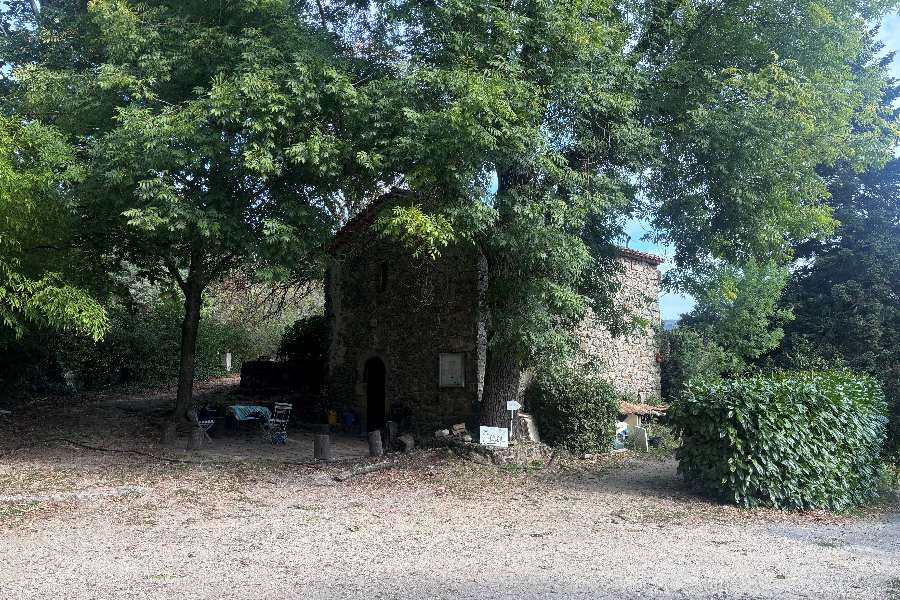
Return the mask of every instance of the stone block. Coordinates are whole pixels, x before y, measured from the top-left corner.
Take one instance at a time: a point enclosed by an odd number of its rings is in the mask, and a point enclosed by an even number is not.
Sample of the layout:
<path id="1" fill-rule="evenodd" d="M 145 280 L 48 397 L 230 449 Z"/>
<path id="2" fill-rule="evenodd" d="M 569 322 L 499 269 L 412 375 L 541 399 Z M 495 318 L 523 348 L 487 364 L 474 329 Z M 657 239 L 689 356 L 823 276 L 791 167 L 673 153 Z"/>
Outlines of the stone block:
<path id="1" fill-rule="evenodd" d="M 635 450 L 643 452 L 647 452 L 649 451 L 647 430 L 642 427 L 637 427 L 634 432 L 634 440 Z"/>

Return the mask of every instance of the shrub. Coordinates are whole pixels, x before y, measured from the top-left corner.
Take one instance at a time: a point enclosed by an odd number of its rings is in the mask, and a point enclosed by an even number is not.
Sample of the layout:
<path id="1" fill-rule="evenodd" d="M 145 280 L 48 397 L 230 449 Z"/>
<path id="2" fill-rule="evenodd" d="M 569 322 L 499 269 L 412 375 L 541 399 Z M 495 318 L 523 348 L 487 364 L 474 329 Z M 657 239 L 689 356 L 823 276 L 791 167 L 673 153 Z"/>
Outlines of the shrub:
<path id="1" fill-rule="evenodd" d="M 783 373 L 768 377 L 755 377 L 714 384 L 691 384 L 669 411 L 669 418 L 681 431 L 684 445 L 675 453 L 679 463 L 678 471 L 694 489 L 721 500 L 745 505 L 804 510 L 814 508 L 841 509 L 849 505 L 870 502 L 874 496 L 881 466 L 880 453 L 885 433 L 886 407 L 879 385 L 873 378 L 844 371 Z"/>
<path id="2" fill-rule="evenodd" d="M 725 361 L 725 355 L 723 350 L 705 335 L 685 326 L 679 326 L 669 331 L 662 332 L 661 339 L 666 342 L 668 353 L 661 361 L 661 386 L 662 396 L 670 402 L 676 400 L 686 388 L 689 382 L 705 381 L 710 382 L 722 380 L 720 375 Z"/>
<path id="3" fill-rule="evenodd" d="M 883 389 L 888 408 L 888 417 L 887 432 L 884 449 L 884 459 L 896 466 L 900 466 L 900 365 L 894 365 L 893 367 L 885 370 L 882 376 L 883 382 Z"/>
<path id="4" fill-rule="evenodd" d="M 592 376 L 588 367 L 569 367 L 553 371 L 546 371 L 539 374 L 532 389 L 535 416 L 543 439 L 553 446 L 565 449 L 574 454 L 605 452 L 611 449 L 615 434 L 615 424 L 619 409 L 618 394 L 611 383 Z"/>
<path id="5" fill-rule="evenodd" d="M 61 360 L 77 390 L 96 390 L 112 385 L 124 384 L 129 388 L 140 388 L 155 385 L 168 385 L 177 382 L 180 358 L 182 308 L 176 301 L 159 301 L 144 305 L 137 305 L 128 310 L 120 306 L 109 307 L 111 329 L 98 343 L 88 339 L 64 336 Z M 233 370 L 239 370 L 249 346 L 246 332 L 241 328 L 217 322 L 204 307 L 199 326 L 195 360 L 195 378 L 200 379 L 215 375 L 221 375 L 220 354 L 229 348 L 233 355 Z"/>
<path id="6" fill-rule="evenodd" d="M 296 366 L 298 379 L 301 383 L 312 385 L 324 383 L 326 365 L 327 345 L 327 318 L 323 315 L 315 315 L 299 319 L 286 329 L 282 337 L 278 353 L 284 359 Z"/>

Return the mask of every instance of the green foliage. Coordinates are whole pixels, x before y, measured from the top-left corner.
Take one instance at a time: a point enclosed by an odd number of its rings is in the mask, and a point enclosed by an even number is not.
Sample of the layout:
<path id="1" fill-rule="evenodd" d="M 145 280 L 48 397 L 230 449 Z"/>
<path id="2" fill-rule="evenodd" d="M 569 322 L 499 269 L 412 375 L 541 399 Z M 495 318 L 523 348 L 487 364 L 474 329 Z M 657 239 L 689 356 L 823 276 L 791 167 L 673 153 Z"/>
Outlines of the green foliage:
<path id="1" fill-rule="evenodd" d="M 842 0 L 786 4 L 774 1 L 741 0 L 724 5 L 696 2 L 688 5 L 654 4 L 639 16 L 644 36 L 635 47 L 654 75 L 641 95 L 658 149 L 647 181 L 655 238 L 674 245 L 677 269 L 666 274 L 670 286 L 687 289 L 695 273 L 720 260 L 742 265 L 750 257 L 782 261 L 788 257 L 789 242 L 830 229 L 826 182 L 813 168 L 845 159 L 858 169 L 888 161 L 894 136 L 891 109 L 881 102 L 885 92 L 885 68 L 873 57 L 878 48 L 867 28 L 867 22 L 878 18 L 894 4 L 846 2 Z"/>
<path id="2" fill-rule="evenodd" d="M 46 250 L 57 245 L 67 219 L 66 199 L 61 193 L 61 186 L 79 178 L 80 174 L 72 150 L 55 130 L 37 123 L 21 123 L 0 112 L 0 212 L 3 216 L 0 226 L 0 327 L 10 328 L 20 337 L 25 331 L 26 322 L 76 331 L 96 339 L 102 335 L 108 324 L 102 307 L 85 292 L 64 279 L 63 274 L 48 267 L 59 268 L 59 254 L 50 258 Z"/>
<path id="3" fill-rule="evenodd" d="M 796 249 L 797 265 L 781 303 L 796 315 L 795 321 L 786 328 L 787 338 L 774 356 L 775 364 L 783 368 L 794 368 L 798 360 L 815 360 L 838 367 L 846 367 L 876 375 L 900 362 L 900 297 L 897 293 L 897 283 L 900 279 L 900 160 L 893 160 L 884 168 L 858 174 L 847 168 L 821 169 L 829 179 L 832 197 L 829 201 L 840 224 L 833 237 L 801 243 Z"/>
<path id="4" fill-rule="evenodd" d="M 534 411 L 543 439 L 550 444 L 576 454 L 605 452 L 611 448 L 615 435 L 615 424 L 619 409 L 619 395 L 612 384 L 591 374 L 596 371 L 588 366 L 581 366 L 541 371 L 537 377 L 533 391 Z"/>
<path id="5" fill-rule="evenodd" d="M 670 352 L 661 362 L 661 389 L 663 397 L 671 401 L 678 399 L 689 383 L 712 382 L 721 382 L 723 367 L 726 361 L 723 349 L 706 335 L 684 326 L 676 326 L 675 328 L 662 334 L 663 346 Z"/>
<path id="6" fill-rule="evenodd" d="M 296 366 L 298 378 L 302 383 L 312 385 L 324 383 L 327 354 L 328 321 L 325 315 L 314 315 L 299 319 L 286 329 L 283 336 L 279 347 L 278 354 Z"/>
<path id="7" fill-rule="evenodd" d="M 150 281 L 176 283 L 186 300 L 179 382 L 175 418 L 183 418 L 190 400 L 197 329 L 203 297 L 209 285 L 242 268 L 252 268 L 274 280 L 304 279 L 321 275 L 323 242 L 331 232 L 335 205 L 343 195 L 361 195 L 375 190 L 373 158 L 361 156 L 347 141 L 366 109 L 361 92 L 365 83 L 348 70 L 356 61 L 341 40 L 307 20 L 304 5 L 272 0 L 219 2 L 212 13 L 204 0 L 134 3 L 112 0 L 57 2 L 49 13 L 29 16 L 17 0 L 4 12 L 0 62 L 13 68 L 0 70 L 0 83 L 14 120 L 51 129 L 81 176 L 65 178 L 57 171 L 49 179 L 75 217 L 69 223 L 76 246 L 90 255 L 92 269 L 129 264 Z"/>
<path id="8" fill-rule="evenodd" d="M 775 0 L 676 4 L 662 0 L 623 5 L 603 0 L 573 2 L 454 0 L 442 2 L 399 1 L 375 3 L 383 12 L 370 32 L 374 55 L 395 56 L 396 75 L 373 86 L 385 95 L 371 134 L 382 138 L 379 163 L 433 209 L 391 221 L 393 237 L 432 251 L 450 237 L 480 248 L 491 272 L 480 308 L 488 335 L 489 361 L 506 360 L 521 366 L 562 364 L 578 351 L 569 333 L 590 307 L 604 323 L 627 329 L 621 306 L 612 306 L 614 279 L 608 266 L 626 219 L 640 215 L 654 224 L 653 238 L 675 247 L 675 267 L 667 276 L 668 285 L 677 290 L 721 264 L 746 265 L 750 260 L 786 262 L 790 241 L 829 231 L 835 225 L 825 204 L 826 186 L 813 167 L 843 159 L 860 166 L 886 162 L 895 138 L 890 114 L 881 103 L 886 72 L 873 60 L 875 49 L 865 25 L 893 5 L 848 2 L 784 3 Z M 729 369 L 772 344 L 774 328 L 745 340 L 737 327 L 730 341 L 720 340 Z M 501 414 L 499 387 L 485 402 L 486 418 Z M 435 216 L 442 213 L 453 229 L 447 232 Z"/>
<path id="9" fill-rule="evenodd" d="M 696 306 L 689 314 L 685 315 L 674 329 L 660 334 L 672 350 L 662 362 L 662 387 L 664 397 L 675 400 L 690 382 L 713 382 L 746 374 L 755 368 L 754 361 L 767 352 L 777 347 L 783 336 L 782 327 L 793 319 L 790 311 L 777 304 L 788 275 L 786 270 L 770 263 L 762 266 L 752 259 L 740 270 L 722 264 L 711 274 L 692 283 L 691 288 L 696 300 Z"/>
<path id="10" fill-rule="evenodd" d="M 883 389 L 888 408 L 888 422 L 884 450 L 885 459 L 894 465 L 896 469 L 900 469 L 900 364 L 890 369 L 885 370 L 882 374 L 882 381 Z"/>
<path id="11" fill-rule="evenodd" d="M 414 204 L 410 206 L 395 205 L 383 211 L 379 216 L 376 223 L 382 237 L 390 237 L 402 243 L 408 248 L 413 249 L 413 257 L 418 258 L 425 252 L 435 259 L 442 247 L 446 247 L 455 237 L 452 225 L 443 214 L 424 211 L 421 205 Z"/>
<path id="12" fill-rule="evenodd" d="M 247 356 L 276 355 L 285 330 L 300 317 L 321 312 L 323 301 L 321 281 L 286 285 L 281 285 L 258 280 L 258 272 L 250 273 L 237 273 L 226 280 L 214 283 L 206 294 L 204 306 L 215 321 L 243 330 L 249 337 L 250 349 Z"/>
<path id="13" fill-rule="evenodd" d="M 4 358 L 0 363 L 0 404 L 13 403 L 31 393 L 44 393 L 63 394 L 67 392 L 62 374 L 59 370 L 55 359 L 58 333 L 32 325 L 25 327 L 21 335 L 8 328 L 0 329 L 0 349 Z"/>
<path id="14" fill-rule="evenodd" d="M 870 377 L 839 371 L 827 371 L 754 377 L 719 383 L 690 385 L 668 412 L 669 421 L 681 430 L 683 444 L 676 454 L 679 464 L 678 471 L 694 489 L 723 501 L 752 506 L 766 506 L 792 510 L 823 508 L 836 510 L 872 501 L 881 468 L 881 445 L 885 436 L 886 408 L 878 383 Z"/>
<path id="15" fill-rule="evenodd" d="M 815 368 L 849 368 L 867 373 L 881 381 L 889 409 L 889 421 L 885 449 L 885 459 L 900 463 L 900 393 L 897 382 L 900 371 L 900 297 L 897 293 L 897 283 L 900 279 L 900 160 L 894 159 L 883 168 L 856 173 L 846 165 L 819 169 L 829 183 L 831 197 L 828 202 L 840 224 L 832 237 L 797 244 L 795 269 L 780 301 L 781 306 L 792 311 L 796 318 L 785 327 L 786 335 L 780 346 L 769 356 L 769 363 L 776 367 L 790 369 Z M 896 97 L 900 91 L 891 87 L 892 97 Z"/>
<path id="16" fill-rule="evenodd" d="M 60 361 L 67 372 L 73 389 L 91 391 L 114 385 L 123 385 L 131 389 L 141 389 L 151 386 L 170 385 L 176 383 L 180 354 L 182 308 L 171 300 L 154 302 L 127 309 L 120 305 L 110 308 L 111 324 L 109 332 L 102 340 L 95 343 L 80 338 L 64 337 L 61 341 Z M 252 358 L 248 334 L 244 329 L 217 322 L 206 309 L 201 317 L 197 340 L 195 377 L 199 379 L 223 374 L 221 367 L 221 353 L 228 349 L 232 351 L 232 371 L 239 371 L 242 361 Z"/>

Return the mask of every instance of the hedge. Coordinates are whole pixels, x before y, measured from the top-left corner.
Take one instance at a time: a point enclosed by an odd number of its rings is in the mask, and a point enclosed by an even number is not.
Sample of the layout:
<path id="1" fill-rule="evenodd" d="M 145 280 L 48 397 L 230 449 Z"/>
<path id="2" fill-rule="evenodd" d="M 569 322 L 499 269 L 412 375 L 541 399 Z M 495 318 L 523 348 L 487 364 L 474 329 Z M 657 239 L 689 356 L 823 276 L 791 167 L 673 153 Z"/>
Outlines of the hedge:
<path id="1" fill-rule="evenodd" d="M 563 448 L 574 454 L 595 453 L 610 451 L 615 437 L 615 424 L 619 408 L 619 395 L 612 384 L 591 375 L 589 368 L 570 367 L 552 371 L 546 371 L 539 374 L 530 395 L 534 403 L 534 412 L 543 440 L 556 447 Z"/>
<path id="2" fill-rule="evenodd" d="M 886 406 L 878 381 L 870 377 L 843 371 L 782 373 L 767 377 L 760 376 L 719 383 L 690 385 L 668 412 L 670 420 L 681 432 L 684 444 L 677 450 L 678 470 L 689 485 L 698 491 L 725 501 L 751 506 L 764 506 L 794 510 L 821 508 L 836 510 L 872 501 L 882 464 L 880 455 L 885 434 Z"/>

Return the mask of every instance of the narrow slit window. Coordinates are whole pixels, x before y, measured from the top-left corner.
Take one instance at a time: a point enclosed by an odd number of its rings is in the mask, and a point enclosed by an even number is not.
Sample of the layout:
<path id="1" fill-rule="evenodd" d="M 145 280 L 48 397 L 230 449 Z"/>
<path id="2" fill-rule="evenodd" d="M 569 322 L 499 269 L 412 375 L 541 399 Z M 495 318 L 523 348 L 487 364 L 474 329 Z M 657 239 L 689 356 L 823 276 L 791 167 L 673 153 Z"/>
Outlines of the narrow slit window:
<path id="1" fill-rule="evenodd" d="M 387 288 L 387 283 L 388 265 L 387 261 L 381 261 L 380 277 L 378 291 L 381 292 L 386 292 Z"/>

